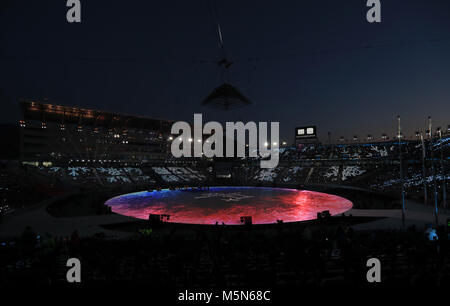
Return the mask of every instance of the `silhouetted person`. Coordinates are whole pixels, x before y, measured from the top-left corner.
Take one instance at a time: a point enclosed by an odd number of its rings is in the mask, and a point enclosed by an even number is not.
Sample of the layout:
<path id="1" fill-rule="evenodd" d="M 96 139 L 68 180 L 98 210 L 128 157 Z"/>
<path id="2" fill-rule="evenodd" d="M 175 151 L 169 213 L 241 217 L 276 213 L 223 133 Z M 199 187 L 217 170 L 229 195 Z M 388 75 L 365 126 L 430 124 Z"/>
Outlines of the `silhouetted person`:
<path id="1" fill-rule="evenodd" d="M 33 254 L 36 243 L 36 234 L 32 229 L 30 226 L 27 226 L 22 234 L 20 239 L 22 247 L 24 252 L 27 256 Z"/>

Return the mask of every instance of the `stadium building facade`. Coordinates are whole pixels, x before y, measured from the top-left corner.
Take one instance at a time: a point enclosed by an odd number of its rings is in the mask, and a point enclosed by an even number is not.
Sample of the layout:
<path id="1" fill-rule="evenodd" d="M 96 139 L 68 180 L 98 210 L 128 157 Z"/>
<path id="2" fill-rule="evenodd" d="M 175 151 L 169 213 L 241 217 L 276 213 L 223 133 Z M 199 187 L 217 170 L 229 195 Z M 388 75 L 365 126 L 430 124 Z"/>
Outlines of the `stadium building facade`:
<path id="1" fill-rule="evenodd" d="M 168 137 L 173 122 L 169 120 L 156 119 L 139 116 L 128 115 L 105 111 L 68 106 L 57 105 L 30 100 L 21 100 L 19 104 L 22 118 L 19 123 L 20 127 L 20 157 L 23 162 L 46 165 L 74 163 L 123 163 L 134 165 L 149 163 L 164 159 L 168 151 Z"/>

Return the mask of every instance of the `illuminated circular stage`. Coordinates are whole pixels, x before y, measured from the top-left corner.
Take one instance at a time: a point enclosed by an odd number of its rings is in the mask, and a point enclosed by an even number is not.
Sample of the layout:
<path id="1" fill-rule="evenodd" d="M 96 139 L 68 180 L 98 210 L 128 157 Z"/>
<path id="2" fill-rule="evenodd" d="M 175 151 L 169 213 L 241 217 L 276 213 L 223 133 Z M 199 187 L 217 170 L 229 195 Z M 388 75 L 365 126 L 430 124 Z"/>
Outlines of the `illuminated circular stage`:
<path id="1" fill-rule="evenodd" d="M 285 222 L 294 222 L 315 219 L 318 213 L 327 210 L 333 215 L 340 214 L 352 208 L 352 203 L 348 200 L 338 196 L 317 192 L 302 190 L 279 188 L 251 187 L 212 187 L 208 190 L 173 190 L 165 189 L 160 191 L 146 192 L 139 192 L 122 195 L 109 199 L 105 204 L 111 207 L 113 212 L 124 215 L 142 219 L 148 219 L 149 214 L 170 215 L 169 222 L 195 224 L 206 224 L 211 225 L 217 222 L 229 225 L 241 224 L 240 220 L 241 216 L 251 216 L 253 224 L 267 224 L 274 223 L 278 220 Z"/>

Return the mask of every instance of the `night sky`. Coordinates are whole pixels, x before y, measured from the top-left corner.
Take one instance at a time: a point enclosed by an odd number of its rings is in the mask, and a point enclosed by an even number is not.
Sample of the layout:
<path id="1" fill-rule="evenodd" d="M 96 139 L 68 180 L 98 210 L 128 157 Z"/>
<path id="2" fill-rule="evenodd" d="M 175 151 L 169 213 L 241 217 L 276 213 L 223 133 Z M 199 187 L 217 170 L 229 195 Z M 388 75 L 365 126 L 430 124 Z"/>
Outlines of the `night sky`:
<path id="1" fill-rule="evenodd" d="M 405 134 L 411 134 L 418 129 L 426 129 L 427 116 L 431 115 L 436 126 L 447 126 L 450 122 L 450 0 L 382 0 L 382 23 L 371 24 L 366 21 L 366 0 L 254 1 L 204 1 L 130 1 L 82 0 L 82 24 L 71 24 L 66 21 L 66 0 L 17 1 L 0 0 L 0 101 L 3 107 L 0 116 L 0 122 L 17 122 L 20 116 L 17 101 L 21 98 L 46 98 L 54 104 L 73 105 L 167 119 L 193 121 L 193 112 L 203 113 L 208 121 L 280 121 L 282 139 L 293 140 L 295 126 L 315 124 L 323 141 L 327 139 L 327 132 L 331 131 L 333 137 L 371 134 L 378 138 L 384 133 L 395 135 L 397 114 L 402 115 Z M 221 57 L 214 20 L 220 21 L 227 56 L 234 62 L 227 80 L 253 101 L 253 105 L 227 113 L 200 106 L 200 101 L 224 81 L 219 67 L 211 62 Z"/>

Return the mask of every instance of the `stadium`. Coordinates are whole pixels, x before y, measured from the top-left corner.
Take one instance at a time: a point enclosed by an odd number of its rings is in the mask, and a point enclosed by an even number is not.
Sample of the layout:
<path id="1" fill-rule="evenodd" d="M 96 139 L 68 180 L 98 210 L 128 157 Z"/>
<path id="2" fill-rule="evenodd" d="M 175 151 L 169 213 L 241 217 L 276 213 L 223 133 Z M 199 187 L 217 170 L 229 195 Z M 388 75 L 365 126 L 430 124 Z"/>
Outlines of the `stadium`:
<path id="1" fill-rule="evenodd" d="M 7 43 L 0 53 L 0 85 L 2 149 L 0 153 L 0 288 L 93 288 L 106 295 L 130 288 L 152 300 L 161 298 L 167 301 L 242 301 L 277 302 L 283 297 L 302 298 L 304 293 L 319 291 L 318 300 L 333 290 L 348 299 L 361 290 L 419 288 L 432 287 L 435 293 L 450 286 L 450 212 L 449 207 L 450 151 L 448 31 L 450 4 L 416 0 L 384 7 L 382 23 L 356 1 L 316 3 L 253 1 L 223 3 L 209 0 L 203 5 L 190 2 L 124 5 L 92 3 L 82 7 L 83 18 L 77 18 L 76 3 L 73 8 L 8 1 L 0 5 L 1 38 Z"/>
<path id="2" fill-rule="evenodd" d="M 171 121 L 134 116 L 26 100 L 19 103 L 22 117 L 11 138 L 19 142 L 16 159 L 4 159 L 2 163 L 2 217 L 0 225 L 3 240 L 2 281 L 23 281 L 24 276 L 38 282 L 65 282 L 62 263 L 51 262 L 52 270 L 38 268 L 42 255 L 37 255 L 25 266 L 13 267 L 10 260 L 20 252 L 47 251 L 58 259 L 66 254 L 80 258 L 96 268 L 82 278 L 85 283 L 124 281 L 136 276 L 134 281 L 158 286 L 163 278 L 166 286 L 184 288 L 193 284 L 204 286 L 213 270 L 218 269 L 223 277 L 212 284 L 229 288 L 259 284 L 301 284 L 305 285 L 360 284 L 357 277 L 363 277 L 353 264 L 373 256 L 387 258 L 399 270 L 384 273 L 386 286 L 407 279 L 417 285 L 424 280 L 411 263 L 424 251 L 430 252 L 440 244 L 448 231 L 449 214 L 446 206 L 450 133 L 441 129 L 434 135 L 416 135 L 394 139 L 349 141 L 338 139 L 330 144 L 320 143 L 313 134 L 306 138 L 293 135 L 293 143 L 282 145 L 279 150 L 280 160 L 278 167 L 271 169 L 261 169 L 257 158 L 172 158 L 169 145 L 177 136 L 169 134 Z M 441 262 L 438 253 L 429 254 L 420 263 L 424 269 L 436 269 L 440 271 L 432 281 L 448 282 L 448 261 Z M 186 256 L 175 271 L 170 271 L 171 259 L 191 248 L 198 248 L 200 259 Z M 303 255 L 306 264 L 313 260 L 320 270 L 319 274 L 297 263 L 292 271 L 292 259 Z M 97 244 L 104 245 L 104 252 L 118 251 L 119 255 L 106 264 L 97 261 L 105 255 Z M 275 242 L 277 254 L 263 246 L 263 241 Z M 255 250 L 261 252 L 253 258 L 242 259 Z M 400 174 L 400 149 L 402 154 L 403 178 Z M 144 250 L 134 253 L 141 244 L 145 245 Z M 95 249 L 97 258 L 87 255 Z M 360 256 L 348 263 L 348 256 Z M 153 278 L 155 271 L 164 277 Z M 403 180 L 404 204 L 401 199 Z M 300 244 L 293 247 L 290 241 L 295 241 Z M 393 254 L 399 247 L 404 251 Z"/>

